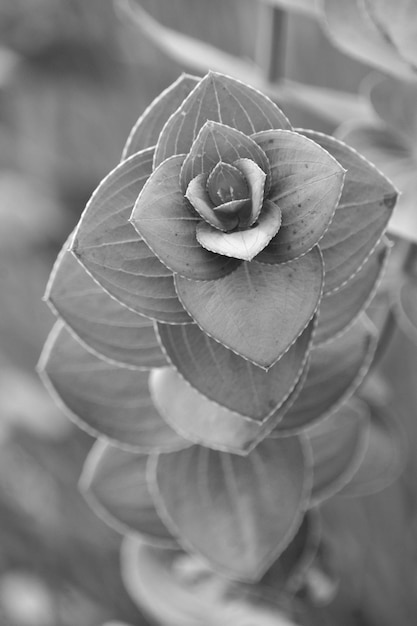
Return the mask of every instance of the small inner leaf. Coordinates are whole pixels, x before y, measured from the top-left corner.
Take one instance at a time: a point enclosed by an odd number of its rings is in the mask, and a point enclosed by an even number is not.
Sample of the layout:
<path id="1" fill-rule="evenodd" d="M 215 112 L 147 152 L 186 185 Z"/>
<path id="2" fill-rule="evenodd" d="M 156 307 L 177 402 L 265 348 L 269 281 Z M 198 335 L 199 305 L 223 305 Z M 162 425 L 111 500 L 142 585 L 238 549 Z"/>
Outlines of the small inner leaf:
<path id="1" fill-rule="evenodd" d="M 247 158 L 243 158 L 236 161 L 234 165 L 244 174 L 250 190 L 251 204 L 251 212 L 248 224 L 249 226 L 256 222 L 262 208 L 266 182 L 267 182 L 267 177 L 264 171 L 253 161 Z"/>
<path id="2" fill-rule="evenodd" d="M 281 212 L 278 206 L 271 202 L 267 201 L 261 214 L 258 223 L 251 228 L 244 230 L 240 230 L 228 233 L 224 233 L 204 222 L 198 224 L 196 232 L 198 242 L 205 248 L 210 251 L 226 256 L 241 259 L 246 261 L 250 261 L 265 248 L 278 231 L 281 224 Z"/>
<path id="3" fill-rule="evenodd" d="M 207 186 L 208 194 L 215 206 L 237 200 L 247 199 L 249 196 L 249 188 L 244 176 L 239 169 L 228 163 L 221 161 L 213 168 L 207 180 Z"/>

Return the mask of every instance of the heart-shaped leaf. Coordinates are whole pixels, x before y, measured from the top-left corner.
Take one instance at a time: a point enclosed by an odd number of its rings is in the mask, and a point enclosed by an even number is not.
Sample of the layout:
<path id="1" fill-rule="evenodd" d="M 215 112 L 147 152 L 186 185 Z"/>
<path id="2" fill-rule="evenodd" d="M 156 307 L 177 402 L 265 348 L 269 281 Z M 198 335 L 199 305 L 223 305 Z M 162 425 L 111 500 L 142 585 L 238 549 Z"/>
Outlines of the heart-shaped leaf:
<path id="1" fill-rule="evenodd" d="M 201 129 L 185 159 L 181 172 L 181 183 L 184 193 L 192 179 L 203 173 L 209 174 L 220 161 L 231 164 L 241 159 L 248 159 L 254 162 L 265 174 L 269 174 L 269 161 L 264 152 L 252 138 L 232 127 L 212 121 L 207 121 Z"/>
<path id="2" fill-rule="evenodd" d="M 188 322 L 189 318 L 181 306 L 175 293 L 171 272 L 158 260 L 128 221 L 137 198 L 152 170 L 153 147 L 134 155 L 117 166 L 100 184 L 87 205 L 76 231 L 73 242 L 73 250 L 77 257 L 102 287 L 127 307 L 141 314 L 169 323 L 181 323 Z"/>
<path id="3" fill-rule="evenodd" d="M 45 297 L 52 308 L 90 351 L 116 364 L 141 369 L 148 369 L 165 365 L 166 361 L 157 340 L 152 322 L 146 318 L 133 312 L 120 304 L 117 300 L 109 296 L 96 281 L 92 278 L 69 252 L 67 243 L 63 248 L 56 262 L 47 287 Z"/>
<path id="4" fill-rule="evenodd" d="M 390 248 L 384 243 L 373 253 L 354 277 L 347 284 L 337 291 L 323 296 L 320 306 L 317 329 L 314 336 L 314 341 L 316 345 L 326 341 L 345 331 L 350 325 L 354 323 L 362 311 L 366 308 L 373 298 L 380 282 L 388 261 Z"/>
<path id="5" fill-rule="evenodd" d="M 248 229 L 225 233 L 212 226 L 206 222 L 200 222 L 197 226 L 196 234 L 198 242 L 207 250 L 229 257 L 250 261 L 264 249 L 276 234 L 280 228 L 281 222 L 281 210 L 276 204 L 268 200 L 265 201 L 257 223 Z"/>
<path id="6" fill-rule="evenodd" d="M 296 258 L 308 251 L 320 240 L 332 219 L 342 191 L 344 176 L 344 169 L 328 152 L 315 142 L 295 132 L 280 130 L 271 130 L 255 134 L 253 138 L 264 151 L 269 161 L 271 169 L 269 199 L 278 205 L 282 212 L 282 224 L 279 232 L 266 249 L 258 257 L 262 262 L 277 263 Z"/>
<path id="7" fill-rule="evenodd" d="M 363 62 L 374 66 L 383 71 L 407 78 L 412 78 L 412 70 L 410 66 L 400 55 L 388 37 L 384 35 L 367 13 L 364 3 L 354 0 L 349 1 L 343 0 L 324 0 L 323 6 L 327 33 L 334 44 L 344 52 Z"/>
<path id="8" fill-rule="evenodd" d="M 370 366 L 376 349 L 377 339 L 375 329 L 366 318 L 361 317 L 354 326 L 342 335 L 323 345 L 315 348 L 311 351 L 311 361 L 304 386 L 295 402 L 275 429 L 277 434 L 295 431 L 311 426 L 319 420 L 329 416 L 335 411 L 351 396 L 362 381 Z"/>
<path id="9" fill-rule="evenodd" d="M 341 491 L 340 495 L 353 497 L 370 495 L 384 489 L 394 482 L 402 472 L 407 456 L 407 448 L 404 433 L 400 427 L 397 419 L 392 415 L 391 411 L 380 405 L 369 405 L 371 419 L 368 443 L 362 462 L 354 475 Z"/>
<path id="10" fill-rule="evenodd" d="M 301 132 L 319 144 L 334 156 L 341 165 L 347 170 L 341 198 L 334 217 L 329 228 L 320 242 L 320 247 L 323 255 L 326 272 L 325 283 L 325 294 L 336 290 L 352 279 L 379 242 L 390 218 L 397 199 L 398 193 L 390 181 L 362 156 L 342 142 L 332 137 L 312 131 Z"/>
<path id="11" fill-rule="evenodd" d="M 49 391 L 76 424 L 95 436 L 103 435 L 117 446 L 130 450 L 141 452 L 179 449 L 190 445 L 167 425 L 154 408 L 148 389 L 148 372 L 135 371 L 116 366 L 97 357 L 83 347 L 65 328 L 59 321 L 52 331 L 43 351 L 39 364 L 40 374 Z"/>
<path id="12" fill-rule="evenodd" d="M 189 95 L 181 106 L 170 118 L 160 135 L 155 153 L 155 167 L 172 155 L 188 153 L 200 130 L 208 119 L 231 127 L 248 135 L 264 130 L 278 128 L 291 129 L 291 125 L 280 109 L 266 96 L 249 86 L 233 78 L 213 72 L 209 72 Z"/>
<path id="13" fill-rule="evenodd" d="M 80 480 L 80 488 L 87 501 L 96 514 L 108 524 L 123 534 L 139 533 L 146 541 L 161 543 L 170 545 L 175 543 L 171 535 L 158 516 L 147 483 L 146 477 L 147 455 L 133 454 L 98 440 L 93 446 L 87 458 Z"/>
<path id="14" fill-rule="evenodd" d="M 202 330 L 225 346 L 256 365 L 268 369 L 283 355 L 300 335 L 314 315 L 320 301 L 323 277 L 323 269 L 320 251 L 315 247 L 311 252 L 290 263 L 279 265 L 267 265 L 254 262 L 244 263 L 230 275 L 216 281 L 195 282 L 176 276 L 177 292 L 184 306 Z"/>
<path id="15" fill-rule="evenodd" d="M 313 475 L 312 504 L 318 504 L 334 495 L 346 485 L 358 469 L 363 460 L 368 443 L 369 431 L 369 412 L 366 403 L 351 400 L 343 405 L 333 415 L 305 432 L 309 440 L 313 455 Z"/>
<path id="16" fill-rule="evenodd" d="M 143 149 L 156 145 L 160 133 L 163 127 L 169 118 L 182 103 L 199 81 L 200 78 L 186 74 L 182 74 L 175 82 L 166 89 L 155 99 L 138 119 L 131 132 L 123 150 L 122 159 L 123 160 Z"/>
<path id="17" fill-rule="evenodd" d="M 250 581 L 258 580 L 289 543 L 300 525 L 310 491 L 309 462 L 303 440 L 296 436 L 273 440 L 264 440 L 246 457 L 211 450 L 198 446 L 174 454 L 170 453 L 152 457 L 149 472 L 155 502 L 158 512 L 169 530 L 173 530 L 183 545 L 201 554 L 212 567 L 233 578 Z"/>
<path id="18" fill-rule="evenodd" d="M 148 380 L 154 404 L 159 412 L 167 422 L 182 437 L 195 443 L 217 450 L 246 456 L 256 445 L 269 434 L 277 423 L 281 420 L 300 392 L 304 379 L 304 374 L 298 381 L 280 406 L 269 417 L 262 421 L 257 421 L 214 403 L 201 394 L 192 387 L 172 368 L 153 369 Z"/>
<path id="19" fill-rule="evenodd" d="M 196 228 L 201 219 L 191 206 L 184 196 L 179 185 L 179 175 L 184 159 L 183 155 L 173 157 L 167 160 L 156 169 L 145 185 L 135 205 L 131 220 L 136 229 L 161 261 L 174 272 L 191 279 L 198 280 L 211 280 L 224 276 L 234 270 L 239 262 L 233 259 L 222 257 L 206 250 L 196 241 Z"/>
<path id="20" fill-rule="evenodd" d="M 209 399 L 233 411 L 259 421 L 263 420 L 280 406 L 291 392 L 306 366 L 315 322 L 313 320 L 280 360 L 267 371 L 254 365 L 212 339 L 196 325 L 175 326 L 158 324 L 158 334 L 167 357 L 188 383 Z"/>

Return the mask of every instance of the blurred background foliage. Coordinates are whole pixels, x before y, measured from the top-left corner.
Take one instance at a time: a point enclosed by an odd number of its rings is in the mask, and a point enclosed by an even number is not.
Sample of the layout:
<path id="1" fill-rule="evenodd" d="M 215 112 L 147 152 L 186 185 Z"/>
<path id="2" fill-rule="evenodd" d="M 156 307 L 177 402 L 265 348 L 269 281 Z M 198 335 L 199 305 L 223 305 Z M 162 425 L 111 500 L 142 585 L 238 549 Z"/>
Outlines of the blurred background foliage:
<path id="1" fill-rule="evenodd" d="M 53 318 L 41 300 L 53 259 L 98 182 L 118 161 L 129 130 L 149 102 L 185 69 L 119 16 L 111 0 L 0 0 L 0 540 L 0 622 L 6 626 L 96 626 L 112 619 L 139 625 L 147 623 L 126 595 L 120 579 L 118 561 L 119 537 L 94 516 L 77 491 L 78 476 L 92 439 L 70 423 L 52 403 L 36 377 L 35 365 Z M 401 422 L 410 448 L 404 475 L 384 493 L 359 499 L 333 498 L 324 508 L 324 522 L 333 550 L 331 568 L 340 578 L 339 592 L 328 606 L 320 606 L 320 584 L 312 593 L 300 615 L 300 622 L 313 625 L 380 626 L 414 624 L 417 613 L 417 457 L 413 452 L 417 446 L 417 389 L 413 381 L 417 356 L 417 345 L 398 329 L 380 367 L 390 386 L 384 389 L 383 400 Z M 143 0 L 140 5 L 163 24 L 246 59 L 255 59 L 259 4 L 254 0 Z M 285 77 L 309 84 L 355 92 L 370 69 L 334 50 L 311 17 L 294 15 L 288 16 Z M 295 125 L 331 133 L 335 129 L 332 121 L 300 106 L 285 111 Z"/>

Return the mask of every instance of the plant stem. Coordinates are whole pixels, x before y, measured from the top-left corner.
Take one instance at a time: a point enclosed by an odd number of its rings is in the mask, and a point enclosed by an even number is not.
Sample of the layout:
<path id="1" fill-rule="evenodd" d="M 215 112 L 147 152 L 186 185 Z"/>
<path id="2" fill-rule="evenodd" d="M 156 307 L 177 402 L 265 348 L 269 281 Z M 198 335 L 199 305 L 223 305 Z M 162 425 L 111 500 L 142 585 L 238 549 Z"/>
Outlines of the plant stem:
<path id="1" fill-rule="evenodd" d="M 286 22 L 287 18 L 286 12 L 273 6 L 264 0 L 259 0 L 259 12 L 255 56 L 255 60 L 261 71 L 263 77 L 267 82 L 272 83 L 276 82 L 285 75 Z"/>

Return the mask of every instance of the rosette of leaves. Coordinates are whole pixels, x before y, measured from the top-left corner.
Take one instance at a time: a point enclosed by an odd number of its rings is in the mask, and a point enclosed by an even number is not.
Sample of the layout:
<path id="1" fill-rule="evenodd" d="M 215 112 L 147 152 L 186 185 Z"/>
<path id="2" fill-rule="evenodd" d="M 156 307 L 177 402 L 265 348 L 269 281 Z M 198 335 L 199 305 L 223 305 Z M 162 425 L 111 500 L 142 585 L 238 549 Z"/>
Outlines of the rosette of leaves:
<path id="1" fill-rule="evenodd" d="M 139 533 L 150 541 L 180 546 L 203 557 L 216 570 L 236 580 L 258 581 L 292 542 L 309 508 L 339 490 L 357 470 L 365 453 L 370 430 L 366 407 L 348 401 L 371 363 L 377 335 L 363 312 L 375 290 L 384 267 L 388 247 L 382 237 L 397 197 L 392 184 L 364 158 L 339 140 L 312 131 L 294 130 L 285 115 L 271 100 L 249 86 L 221 74 L 210 73 L 202 79 L 184 75 L 151 104 L 133 128 L 120 163 L 96 189 L 76 229 L 59 256 L 47 290 L 47 299 L 59 317 L 41 358 L 40 370 L 48 387 L 80 426 L 101 439 L 89 457 L 82 483 L 91 502 L 102 517 L 125 533 Z"/>

